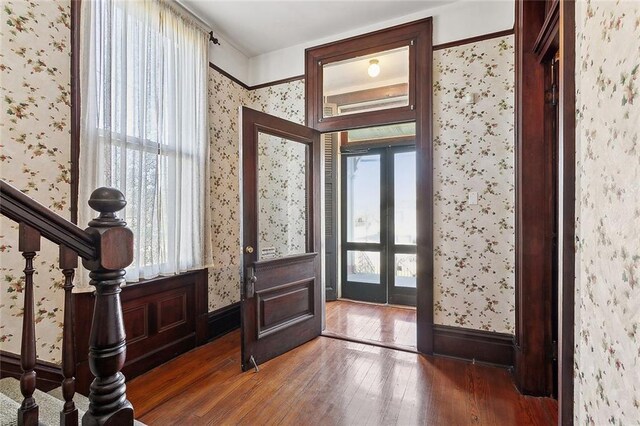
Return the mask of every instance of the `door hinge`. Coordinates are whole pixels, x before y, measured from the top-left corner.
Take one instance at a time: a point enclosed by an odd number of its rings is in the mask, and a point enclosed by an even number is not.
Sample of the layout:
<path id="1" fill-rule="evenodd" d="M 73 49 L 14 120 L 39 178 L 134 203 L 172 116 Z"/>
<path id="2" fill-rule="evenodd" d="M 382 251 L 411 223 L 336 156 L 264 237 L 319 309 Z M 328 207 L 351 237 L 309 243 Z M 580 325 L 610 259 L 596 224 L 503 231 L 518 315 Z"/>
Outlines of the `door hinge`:
<path id="1" fill-rule="evenodd" d="M 545 102 L 554 106 L 558 105 L 558 89 L 556 84 L 554 83 L 551 87 L 551 88 L 545 91 Z"/>
<path id="2" fill-rule="evenodd" d="M 557 340 L 553 340 L 552 343 L 551 352 L 552 360 L 557 361 L 558 359 L 558 344 Z"/>

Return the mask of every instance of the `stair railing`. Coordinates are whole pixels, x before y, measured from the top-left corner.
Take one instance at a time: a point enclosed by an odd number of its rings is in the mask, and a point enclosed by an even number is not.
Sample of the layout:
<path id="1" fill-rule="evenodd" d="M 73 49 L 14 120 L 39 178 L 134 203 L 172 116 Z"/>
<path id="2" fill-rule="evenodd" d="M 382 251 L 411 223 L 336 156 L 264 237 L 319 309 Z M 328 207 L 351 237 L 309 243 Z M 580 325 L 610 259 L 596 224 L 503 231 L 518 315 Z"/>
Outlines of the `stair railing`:
<path id="1" fill-rule="evenodd" d="M 81 420 L 83 425 L 132 425 L 134 417 L 133 408 L 126 396 L 125 376 L 121 373 L 126 357 L 126 342 L 120 297 L 120 286 L 124 283 L 125 269 L 133 260 L 133 234 L 115 213 L 125 208 L 126 202 L 122 193 L 112 188 L 98 188 L 90 195 L 89 206 L 99 212 L 99 216 L 90 222 L 86 231 L 56 214 L 4 181 L 0 179 L 0 213 L 19 224 L 18 248 L 25 260 L 24 303 L 20 360 L 23 372 L 20 378 L 20 386 L 23 400 L 17 414 L 19 425 L 29 426 L 38 424 L 38 405 L 33 396 L 36 388 L 36 346 L 33 279 L 33 260 L 40 249 L 40 238 L 44 237 L 60 247 L 59 266 L 64 277 L 64 309 L 62 355 L 62 389 L 64 404 L 60 414 L 60 425 L 78 425 L 78 411 L 72 400 L 75 392 L 74 325 L 74 316 L 72 296 L 73 279 L 78 263 L 78 256 L 82 258 L 83 266 L 90 271 L 90 284 L 95 287 L 96 296 L 90 336 L 89 365 L 94 377 L 89 393 L 90 407 Z"/>

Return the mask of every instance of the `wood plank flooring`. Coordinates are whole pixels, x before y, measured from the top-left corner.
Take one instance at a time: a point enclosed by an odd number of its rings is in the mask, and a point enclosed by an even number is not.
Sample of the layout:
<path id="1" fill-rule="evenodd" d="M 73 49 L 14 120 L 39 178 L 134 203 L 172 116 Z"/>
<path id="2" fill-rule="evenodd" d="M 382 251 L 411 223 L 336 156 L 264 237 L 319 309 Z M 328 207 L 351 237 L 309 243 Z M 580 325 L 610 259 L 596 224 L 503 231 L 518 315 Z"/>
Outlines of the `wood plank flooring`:
<path id="1" fill-rule="evenodd" d="M 416 310 L 412 308 L 362 303 L 345 300 L 326 302 L 326 331 L 359 340 L 395 345 L 412 348 L 416 348 Z"/>
<path id="2" fill-rule="evenodd" d="M 323 337 L 318 338 L 260 366 L 260 372 L 242 372 L 240 366 L 240 333 L 236 331 L 196 349 L 129 382 L 127 392 L 138 419 L 150 425 L 278 425 L 557 425 L 557 406 L 553 400 L 520 396 L 515 388 L 508 371 L 444 358 L 437 358 Z"/>

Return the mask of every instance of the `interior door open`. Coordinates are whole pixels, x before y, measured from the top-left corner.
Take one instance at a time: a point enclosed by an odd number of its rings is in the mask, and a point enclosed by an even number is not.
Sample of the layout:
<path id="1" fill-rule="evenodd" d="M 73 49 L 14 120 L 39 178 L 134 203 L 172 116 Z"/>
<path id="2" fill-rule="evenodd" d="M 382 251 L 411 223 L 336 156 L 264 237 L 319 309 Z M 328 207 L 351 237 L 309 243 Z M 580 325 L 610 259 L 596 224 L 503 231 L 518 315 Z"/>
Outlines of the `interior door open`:
<path id="1" fill-rule="evenodd" d="M 242 319 L 242 369 L 246 370 L 277 356 L 320 335 L 322 303 L 320 244 L 320 134 L 313 129 L 244 107 L 241 110 L 242 134 L 243 282 L 241 297 Z"/>

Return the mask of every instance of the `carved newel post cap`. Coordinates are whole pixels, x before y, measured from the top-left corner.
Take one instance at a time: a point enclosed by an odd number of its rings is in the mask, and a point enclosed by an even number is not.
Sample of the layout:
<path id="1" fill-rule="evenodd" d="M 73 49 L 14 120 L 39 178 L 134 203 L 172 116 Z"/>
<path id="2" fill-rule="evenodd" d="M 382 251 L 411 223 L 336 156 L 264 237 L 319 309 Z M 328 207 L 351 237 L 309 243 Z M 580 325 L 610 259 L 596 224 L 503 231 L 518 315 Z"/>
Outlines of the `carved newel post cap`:
<path id="1" fill-rule="evenodd" d="M 101 187 L 93 191 L 88 202 L 89 206 L 100 213 L 99 217 L 89 222 L 89 227 L 123 227 L 127 225 L 123 220 L 116 217 L 115 212 L 123 209 L 127 203 L 123 194 L 115 188 Z"/>
<path id="2" fill-rule="evenodd" d="M 101 213 L 114 213 L 124 208 L 127 203 L 123 194 L 118 190 L 114 188 L 104 187 L 100 187 L 93 191 L 88 202 L 89 206 L 93 209 Z"/>

